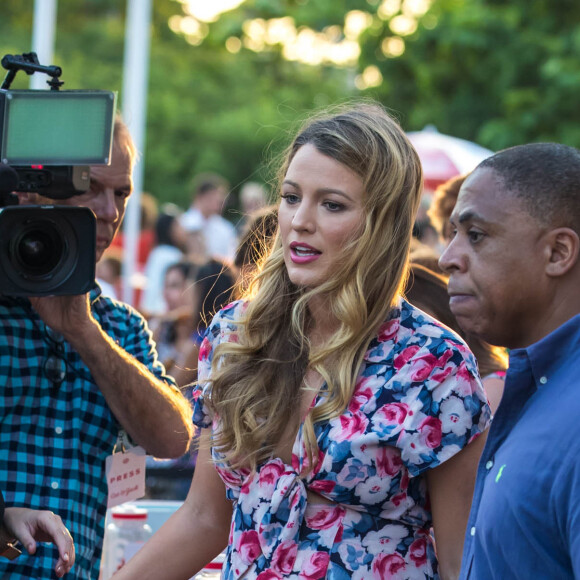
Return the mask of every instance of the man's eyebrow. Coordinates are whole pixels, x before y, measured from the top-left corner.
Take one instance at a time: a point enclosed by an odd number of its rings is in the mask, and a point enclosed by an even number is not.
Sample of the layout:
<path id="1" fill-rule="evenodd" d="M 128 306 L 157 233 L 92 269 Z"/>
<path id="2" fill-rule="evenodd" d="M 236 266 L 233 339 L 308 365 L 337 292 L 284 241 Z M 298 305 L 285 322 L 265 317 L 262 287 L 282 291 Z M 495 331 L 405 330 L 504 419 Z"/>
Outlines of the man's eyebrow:
<path id="1" fill-rule="evenodd" d="M 458 220 L 458 224 L 462 224 L 466 222 L 476 220 L 482 222 L 487 222 L 487 220 L 480 215 L 473 211 L 465 211 L 459 215 Z M 455 216 L 451 216 L 452 219 Z"/>

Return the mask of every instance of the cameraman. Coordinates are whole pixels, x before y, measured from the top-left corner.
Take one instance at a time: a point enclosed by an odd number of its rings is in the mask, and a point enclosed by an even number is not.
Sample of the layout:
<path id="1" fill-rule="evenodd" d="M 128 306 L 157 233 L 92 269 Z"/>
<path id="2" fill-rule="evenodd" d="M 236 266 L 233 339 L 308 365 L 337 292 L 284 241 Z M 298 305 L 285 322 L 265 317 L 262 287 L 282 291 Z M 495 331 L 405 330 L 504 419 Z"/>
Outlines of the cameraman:
<path id="1" fill-rule="evenodd" d="M 73 578 L 98 578 L 107 501 L 105 459 L 113 450 L 121 428 L 135 441 L 156 457 L 174 458 L 185 454 L 192 436 L 191 408 L 159 361 L 145 320 L 132 307 L 102 295 L 99 286 L 86 295 L 20 298 L 0 296 L 0 376 L 5 389 L 0 404 L 0 442 L 0 477 L 8 504 L 52 511 L 59 514 L 75 539 L 76 563 L 71 573 Z M 97 261 L 111 243 L 121 223 L 132 188 L 132 171 L 136 150 L 126 127 L 118 118 L 115 125 L 111 165 L 91 167 L 91 186 L 87 192 L 59 202 L 63 205 L 85 206 L 93 210 L 97 219 Z M 0 577 L 15 580 L 52 577 L 52 546 L 39 545 L 35 556 L 23 555 L 13 561 L 0 560 Z M 20 203 L 51 203 L 35 194 L 20 194 Z"/>

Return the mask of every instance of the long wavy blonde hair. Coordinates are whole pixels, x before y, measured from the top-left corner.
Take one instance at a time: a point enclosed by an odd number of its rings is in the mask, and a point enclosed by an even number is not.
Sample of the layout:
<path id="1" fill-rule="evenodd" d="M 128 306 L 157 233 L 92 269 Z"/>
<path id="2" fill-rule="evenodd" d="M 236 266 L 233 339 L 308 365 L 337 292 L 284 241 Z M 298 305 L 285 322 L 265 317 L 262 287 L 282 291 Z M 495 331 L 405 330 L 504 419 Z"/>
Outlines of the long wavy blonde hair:
<path id="1" fill-rule="evenodd" d="M 278 175 L 278 189 L 296 152 L 306 144 L 314 145 L 319 152 L 343 164 L 362 178 L 364 186 L 364 220 L 359 233 L 346 247 L 330 278 L 316 288 L 301 288 L 291 283 L 285 267 L 281 239 L 277 235 L 245 297 L 250 303 L 239 325 L 239 341 L 219 344 L 215 351 L 211 372 L 212 393 L 209 404 L 220 420 L 220 428 L 211 441 L 233 466 L 254 469 L 270 457 L 291 423 L 297 430 L 301 419 L 299 412 L 305 373 L 310 368 L 320 373 L 326 382 L 327 396 L 324 403 L 312 409 L 304 420 L 304 435 L 311 470 L 315 464 L 318 451 L 313 424 L 337 416 L 345 410 L 352 396 L 364 354 L 399 295 L 407 274 L 410 236 L 422 189 L 422 172 L 418 155 L 397 122 L 379 104 L 364 102 L 346 105 L 332 111 L 316 115 L 305 124 L 285 153 Z M 337 332 L 322 346 L 312 346 L 307 336 L 313 322 L 307 304 L 314 296 L 324 298 L 339 325 Z"/>

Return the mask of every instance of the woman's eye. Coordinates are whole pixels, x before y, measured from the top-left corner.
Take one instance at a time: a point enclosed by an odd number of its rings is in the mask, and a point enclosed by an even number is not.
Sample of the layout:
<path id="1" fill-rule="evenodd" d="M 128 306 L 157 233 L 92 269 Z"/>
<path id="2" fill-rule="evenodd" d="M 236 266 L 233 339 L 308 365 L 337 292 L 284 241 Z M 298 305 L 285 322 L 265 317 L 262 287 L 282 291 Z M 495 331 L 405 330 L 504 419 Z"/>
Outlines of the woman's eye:
<path id="1" fill-rule="evenodd" d="M 341 204 L 336 202 L 330 201 L 325 201 L 324 204 L 327 208 L 328 210 L 334 212 L 339 211 L 345 207 Z"/>
<path id="2" fill-rule="evenodd" d="M 282 199 L 284 199 L 286 203 L 292 205 L 299 202 L 299 198 L 297 195 L 290 193 L 286 193 L 281 195 Z"/>

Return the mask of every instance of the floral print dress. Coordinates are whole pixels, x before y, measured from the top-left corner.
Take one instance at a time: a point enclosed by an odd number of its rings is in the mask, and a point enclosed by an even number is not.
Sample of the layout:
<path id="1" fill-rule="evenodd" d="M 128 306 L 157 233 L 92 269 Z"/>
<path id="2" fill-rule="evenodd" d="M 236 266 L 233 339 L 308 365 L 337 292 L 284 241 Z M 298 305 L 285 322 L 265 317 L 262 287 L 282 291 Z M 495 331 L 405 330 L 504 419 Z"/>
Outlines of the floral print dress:
<path id="1" fill-rule="evenodd" d="M 472 353 L 457 335 L 401 298 L 367 350 L 350 405 L 340 416 L 314 425 L 320 452 L 315 470 L 303 479 L 298 476 L 308 458 L 300 428 L 293 446 L 292 466 L 275 457 L 259 466 L 255 474 L 230 468 L 213 448 L 212 454 L 234 507 L 229 542 L 221 578 L 271 580 L 281 578 L 312 580 L 424 579 L 438 578 L 436 558 L 430 531 L 432 521 L 424 472 L 452 457 L 488 427 L 491 415 Z M 199 373 L 200 385 L 195 393 L 194 424 L 219 430 L 219 417 L 212 417 L 204 401 L 211 396 L 211 387 L 204 380 L 210 372 L 214 349 L 222 341 L 236 341 L 236 321 L 247 304 L 236 301 L 217 313 L 200 347 Z M 333 504 L 307 505 L 307 489 L 329 499 Z M 313 404 L 320 405 L 325 397 L 324 387 Z"/>

